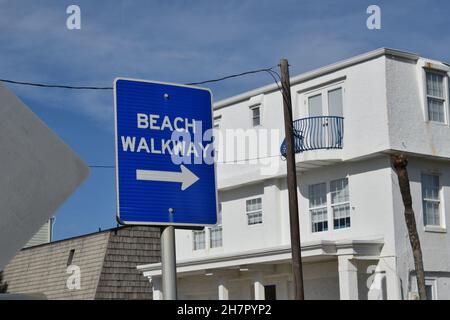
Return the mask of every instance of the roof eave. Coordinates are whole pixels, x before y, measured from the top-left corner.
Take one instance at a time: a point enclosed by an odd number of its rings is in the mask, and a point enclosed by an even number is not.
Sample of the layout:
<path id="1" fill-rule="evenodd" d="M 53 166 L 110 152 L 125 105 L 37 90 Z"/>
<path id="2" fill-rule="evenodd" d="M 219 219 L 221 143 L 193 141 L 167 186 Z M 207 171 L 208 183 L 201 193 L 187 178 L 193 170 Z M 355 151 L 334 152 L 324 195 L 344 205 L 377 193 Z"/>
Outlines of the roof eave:
<path id="1" fill-rule="evenodd" d="M 380 48 L 336 63 L 330 65 L 307 72 L 291 78 L 291 85 L 294 85 L 338 70 L 383 56 L 388 55 L 409 60 L 417 61 L 420 57 L 417 54 L 390 48 Z M 258 88 L 217 102 L 214 105 L 214 109 L 218 109 L 240 102 L 244 101 L 254 96 L 278 90 L 278 85 L 274 83 L 269 85 Z"/>

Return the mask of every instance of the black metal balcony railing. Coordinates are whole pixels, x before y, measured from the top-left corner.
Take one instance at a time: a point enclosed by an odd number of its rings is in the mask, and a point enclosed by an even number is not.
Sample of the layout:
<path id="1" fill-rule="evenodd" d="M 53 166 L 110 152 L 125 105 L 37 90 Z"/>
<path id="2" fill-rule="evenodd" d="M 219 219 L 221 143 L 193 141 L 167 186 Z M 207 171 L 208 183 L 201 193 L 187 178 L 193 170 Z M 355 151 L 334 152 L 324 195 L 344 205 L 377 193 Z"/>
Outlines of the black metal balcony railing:
<path id="1" fill-rule="evenodd" d="M 300 119 L 293 121 L 294 133 L 295 153 L 298 153 L 309 150 L 326 149 L 341 149 L 343 146 L 343 136 L 344 130 L 343 121 L 343 117 L 333 116 L 318 116 L 314 117 L 310 117 Z M 283 156 L 286 156 L 286 150 L 285 139 L 280 147 L 280 151 Z"/>

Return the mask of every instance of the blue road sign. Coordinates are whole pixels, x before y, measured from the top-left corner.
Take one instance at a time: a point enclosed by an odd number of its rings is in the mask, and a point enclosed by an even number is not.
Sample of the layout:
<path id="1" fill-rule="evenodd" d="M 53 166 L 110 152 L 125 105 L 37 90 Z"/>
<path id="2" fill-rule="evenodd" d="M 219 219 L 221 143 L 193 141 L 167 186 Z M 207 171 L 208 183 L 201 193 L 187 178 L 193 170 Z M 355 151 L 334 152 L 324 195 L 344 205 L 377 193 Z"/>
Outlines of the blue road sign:
<path id="1" fill-rule="evenodd" d="M 214 225 L 217 221 L 217 196 L 212 129 L 213 124 L 212 111 L 212 95 L 208 89 L 182 85 L 131 79 L 119 78 L 114 81 L 115 115 L 117 212 L 117 219 L 122 224 L 135 224 L 197 226 Z"/>

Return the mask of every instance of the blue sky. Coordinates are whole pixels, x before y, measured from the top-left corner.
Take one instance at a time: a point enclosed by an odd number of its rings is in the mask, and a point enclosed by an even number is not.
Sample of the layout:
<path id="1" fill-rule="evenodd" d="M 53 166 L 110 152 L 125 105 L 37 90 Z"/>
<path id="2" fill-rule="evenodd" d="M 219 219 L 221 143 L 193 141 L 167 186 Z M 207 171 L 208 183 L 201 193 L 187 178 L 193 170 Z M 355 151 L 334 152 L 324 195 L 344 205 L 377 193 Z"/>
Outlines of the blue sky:
<path id="1" fill-rule="evenodd" d="M 370 1 L 360 0 L 338 1 L 263 0 L 243 1 L 206 1 L 158 1 L 154 0 L 130 1 L 46 1 L 0 0 L 0 78 L 28 81 L 66 84 L 111 86 L 114 77 L 121 76 L 183 83 L 209 79 L 249 70 L 276 65 L 281 57 L 287 57 L 291 65 L 291 76 L 380 47 L 390 47 L 418 53 L 439 60 L 450 61 L 450 18 L 450 1 Z M 7 85 L 90 165 L 114 165 L 113 111 L 112 91 L 76 91 Z M 57 212 L 54 238 L 59 239 L 91 232 L 115 226 L 115 182 L 113 169 L 92 169 L 90 177 L 80 188 Z M 257 74 L 209 85 L 216 101 L 272 82 L 267 74 Z M 73 31 L 66 29 L 66 7 L 74 3 L 81 7 L 82 29 Z M 382 14 L 382 30 L 368 30 L 366 26 L 366 9 L 371 4 L 380 5 Z"/>

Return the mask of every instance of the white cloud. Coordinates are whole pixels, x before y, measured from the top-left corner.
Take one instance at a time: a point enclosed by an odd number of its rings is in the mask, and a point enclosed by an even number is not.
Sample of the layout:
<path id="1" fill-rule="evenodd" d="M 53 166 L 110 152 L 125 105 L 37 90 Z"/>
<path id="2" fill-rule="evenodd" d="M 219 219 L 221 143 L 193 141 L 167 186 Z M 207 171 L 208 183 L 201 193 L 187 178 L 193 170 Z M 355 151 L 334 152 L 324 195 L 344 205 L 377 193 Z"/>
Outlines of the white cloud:
<path id="1" fill-rule="evenodd" d="M 78 1 L 82 15 L 82 30 L 70 31 L 65 28 L 65 6 L 70 3 L 49 1 L 30 2 L 0 0 L 0 41 L 4 44 L 0 53 L 0 78 L 42 82 L 109 86 L 117 75 L 176 82 L 189 82 L 203 80 L 252 69 L 276 65 L 282 56 L 290 59 L 293 75 L 381 46 L 412 45 L 411 51 L 422 42 L 433 48 L 427 51 L 438 55 L 440 50 L 450 52 L 447 44 L 433 45 L 435 39 L 426 37 L 419 41 L 411 34 L 407 42 L 399 41 L 408 37 L 396 33 L 395 15 L 405 15 L 408 8 L 382 4 L 385 30 L 377 34 L 368 32 L 365 27 L 365 8 L 360 1 L 349 1 L 345 4 L 330 1 L 326 3 L 286 1 L 281 5 L 275 1 L 194 1 L 165 2 L 159 1 L 122 1 L 108 2 Z M 101 122 L 110 121 L 112 112 L 111 92 L 78 92 L 70 93 L 63 90 L 13 87 L 18 92 L 37 101 L 43 101 L 50 107 L 71 109 Z M 211 85 L 216 98 L 222 98 L 272 82 L 267 75 L 255 75 Z M 413 7 L 417 9 L 419 1 Z"/>

